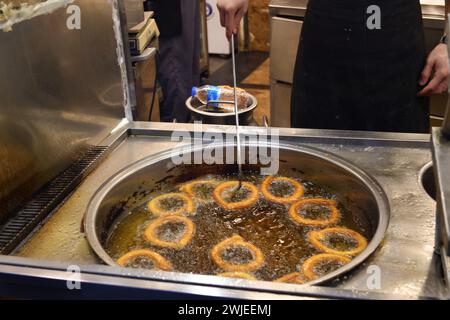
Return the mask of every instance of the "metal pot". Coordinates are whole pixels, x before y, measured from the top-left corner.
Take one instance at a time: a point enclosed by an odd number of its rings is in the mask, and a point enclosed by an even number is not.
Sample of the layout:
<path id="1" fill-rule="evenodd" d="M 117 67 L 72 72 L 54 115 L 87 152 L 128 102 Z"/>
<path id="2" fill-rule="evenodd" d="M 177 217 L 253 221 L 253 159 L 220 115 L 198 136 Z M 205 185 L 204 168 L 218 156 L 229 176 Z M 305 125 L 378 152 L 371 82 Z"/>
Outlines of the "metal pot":
<path id="1" fill-rule="evenodd" d="M 192 120 L 197 121 L 207 124 L 230 125 L 235 125 L 235 112 L 219 113 L 210 112 L 199 110 L 202 105 L 198 99 L 191 97 L 189 97 L 186 102 L 186 107 L 191 111 Z M 240 125 L 248 126 L 249 125 L 256 125 L 253 115 L 253 110 L 258 106 L 257 100 L 254 96 L 249 94 L 250 98 L 250 105 L 246 108 L 238 112 L 239 116 L 239 121 Z"/>
<path id="2" fill-rule="evenodd" d="M 362 170 L 333 154 L 312 148 L 287 144 L 281 144 L 277 147 L 279 151 L 280 167 L 279 174 L 290 176 L 299 176 L 327 188 L 335 190 L 340 200 L 359 220 L 364 222 L 364 227 L 371 240 L 365 250 L 347 265 L 311 283 L 318 284 L 331 280 L 351 270 L 368 258 L 377 248 L 383 239 L 389 220 L 389 205 L 385 193 L 376 181 Z M 141 203 L 146 198 L 145 190 L 150 191 L 162 183 L 174 184 L 212 173 L 224 173 L 236 170 L 235 165 L 174 165 L 171 158 L 176 155 L 202 152 L 216 146 L 210 145 L 193 148 L 176 148 L 144 159 L 122 170 L 103 184 L 90 201 L 85 218 L 84 225 L 87 238 L 94 251 L 106 263 L 113 266 L 118 266 L 104 249 L 104 245 L 114 223 L 122 213 L 128 211 Z M 268 148 L 273 147 L 268 143 L 259 143 L 258 146 Z M 250 145 L 245 144 L 246 151 L 255 144 Z M 220 147 L 236 147 L 228 144 Z M 171 278 L 172 273 L 168 273 L 167 279 Z M 203 154 L 211 154 L 210 150 Z M 250 169 L 247 164 L 244 169 Z"/>

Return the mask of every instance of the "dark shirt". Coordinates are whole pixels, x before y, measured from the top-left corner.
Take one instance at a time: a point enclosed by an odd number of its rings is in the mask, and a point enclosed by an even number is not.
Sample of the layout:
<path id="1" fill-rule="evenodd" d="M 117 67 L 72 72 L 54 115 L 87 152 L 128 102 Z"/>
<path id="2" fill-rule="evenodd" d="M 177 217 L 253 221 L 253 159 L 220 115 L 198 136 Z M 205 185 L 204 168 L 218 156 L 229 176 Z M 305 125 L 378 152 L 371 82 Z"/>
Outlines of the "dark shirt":
<path id="1" fill-rule="evenodd" d="M 161 37 L 173 37 L 181 34 L 182 30 L 182 24 L 181 5 L 180 0 L 156 0 L 155 13 L 155 18 L 159 29 L 161 33 Z"/>

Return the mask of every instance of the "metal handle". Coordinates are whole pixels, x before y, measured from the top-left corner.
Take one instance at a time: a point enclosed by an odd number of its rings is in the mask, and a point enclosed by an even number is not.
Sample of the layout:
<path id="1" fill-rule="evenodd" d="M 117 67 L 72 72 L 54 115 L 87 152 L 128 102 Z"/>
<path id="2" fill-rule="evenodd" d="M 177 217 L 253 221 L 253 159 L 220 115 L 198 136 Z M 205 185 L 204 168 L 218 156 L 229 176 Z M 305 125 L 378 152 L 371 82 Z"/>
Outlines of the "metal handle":
<path id="1" fill-rule="evenodd" d="M 143 51 L 141 55 L 135 56 L 131 56 L 131 62 L 134 63 L 145 61 L 152 59 L 156 54 L 157 50 L 155 49 L 157 48 L 149 47 Z"/>

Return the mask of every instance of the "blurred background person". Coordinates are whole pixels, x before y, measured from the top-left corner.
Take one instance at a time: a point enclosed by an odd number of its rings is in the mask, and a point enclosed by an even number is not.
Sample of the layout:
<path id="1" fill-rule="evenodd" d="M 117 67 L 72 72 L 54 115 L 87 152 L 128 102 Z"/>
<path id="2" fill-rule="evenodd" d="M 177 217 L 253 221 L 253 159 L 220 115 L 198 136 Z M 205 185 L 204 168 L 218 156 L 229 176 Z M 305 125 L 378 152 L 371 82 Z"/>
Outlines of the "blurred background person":
<path id="1" fill-rule="evenodd" d="M 156 0 L 155 5 L 155 18 L 160 29 L 159 52 L 157 63 L 157 74 L 158 80 L 163 92 L 163 102 L 160 107 L 161 121 L 168 122 L 176 121 L 179 122 L 188 122 L 190 118 L 189 110 L 185 107 L 185 99 L 190 96 L 192 87 L 199 85 L 200 77 L 199 61 L 200 55 L 200 31 L 199 0 Z"/>

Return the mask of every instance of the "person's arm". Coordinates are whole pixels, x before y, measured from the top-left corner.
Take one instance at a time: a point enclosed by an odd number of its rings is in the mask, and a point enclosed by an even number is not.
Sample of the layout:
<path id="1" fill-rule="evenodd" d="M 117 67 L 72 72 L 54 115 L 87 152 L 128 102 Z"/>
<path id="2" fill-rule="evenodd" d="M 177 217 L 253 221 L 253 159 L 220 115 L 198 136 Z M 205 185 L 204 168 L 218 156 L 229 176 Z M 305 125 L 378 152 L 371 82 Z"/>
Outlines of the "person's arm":
<path id="1" fill-rule="evenodd" d="M 448 90 L 449 70 L 449 60 L 447 44 L 443 43 L 439 43 L 433 50 L 428 57 L 426 64 L 421 76 L 419 83 L 422 86 L 426 86 L 417 94 L 420 96 L 428 96 L 442 93 Z M 450 0 L 445 0 L 445 31 L 444 35 L 448 35 L 448 25 L 447 16 L 450 12 Z"/>
<path id="2" fill-rule="evenodd" d="M 248 4 L 249 0 L 218 0 L 217 5 L 220 13 L 220 17 L 221 25 L 226 28 L 226 34 L 228 39 L 230 39 L 232 34 L 236 34 L 239 28 L 240 21 L 247 11 L 248 9 Z"/>

